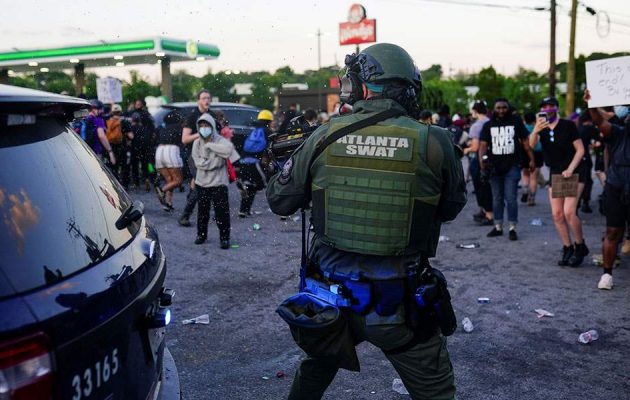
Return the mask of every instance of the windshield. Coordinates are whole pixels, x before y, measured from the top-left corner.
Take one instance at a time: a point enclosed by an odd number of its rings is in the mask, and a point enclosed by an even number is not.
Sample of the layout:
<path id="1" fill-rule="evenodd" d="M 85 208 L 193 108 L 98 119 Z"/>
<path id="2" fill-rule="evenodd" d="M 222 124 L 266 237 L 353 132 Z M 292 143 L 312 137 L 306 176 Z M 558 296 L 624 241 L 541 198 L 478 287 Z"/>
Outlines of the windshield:
<path id="1" fill-rule="evenodd" d="M 0 230 L 0 271 L 11 283 L 16 291 L 20 292 L 53 283 L 107 257 L 131 239 L 139 227 L 139 222 L 120 232 L 113 225 L 124 209 L 129 206 L 130 200 L 116 181 L 105 169 L 98 159 L 66 124 L 53 118 L 39 118 L 36 125 L 0 126 L 0 222 L 3 226 Z"/>
<path id="2" fill-rule="evenodd" d="M 257 110 L 241 109 L 219 108 L 211 108 L 214 110 L 220 110 L 224 112 L 226 118 L 229 122 L 229 126 L 251 126 L 257 118 L 258 112 Z"/>

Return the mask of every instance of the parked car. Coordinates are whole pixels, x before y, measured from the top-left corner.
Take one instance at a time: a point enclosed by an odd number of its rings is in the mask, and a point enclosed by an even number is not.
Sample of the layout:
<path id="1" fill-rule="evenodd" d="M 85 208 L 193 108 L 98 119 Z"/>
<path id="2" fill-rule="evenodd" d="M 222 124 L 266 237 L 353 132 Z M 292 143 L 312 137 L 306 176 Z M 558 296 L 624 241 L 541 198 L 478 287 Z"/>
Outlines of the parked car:
<path id="1" fill-rule="evenodd" d="M 165 328 L 170 320 L 170 306 L 174 293 L 164 287 L 166 263 L 157 232 L 144 217 L 142 203 L 132 200 L 99 159 L 70 127 L 69 121 L 86 115 L 89 104 L 84 100 L 0 84 L 0 399 L 180 399 L 179 383 L 174 362 L 165 344 Z"/>
<path id="2" fill-rule="evenodd" d="M 231 127 L 234 131 L 234 136 L 232 140 L 238 152 L 242 150 L 244 140 L 253 128 L 253 122 L 256 121 L 260 109 L 254 106 L 235 103 L 219 102 L 209 104 L 212 111 L 222 110 Z M 162 126 L 164 118 L 168 113 L 175 111 L 179 112 L 186 119 L 197 106 L 197 102 L 177 102 L 169 104 L 163 105 L 153 114 L 156 127 Z"/>

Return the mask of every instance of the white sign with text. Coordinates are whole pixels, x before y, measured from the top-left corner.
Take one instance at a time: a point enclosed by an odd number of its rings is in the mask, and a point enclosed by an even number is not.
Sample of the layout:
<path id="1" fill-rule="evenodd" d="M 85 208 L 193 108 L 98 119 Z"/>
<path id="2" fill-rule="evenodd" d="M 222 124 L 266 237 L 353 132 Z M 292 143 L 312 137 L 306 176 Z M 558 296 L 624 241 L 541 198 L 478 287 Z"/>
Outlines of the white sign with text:
<path id="1" fill-rule="evenodd" d="M 586 62 L 586 76 L 587 84 L 591 97 L 588 105 L 590 108 L 630 104 L 630 56 L 619 57 Z"/>
<path id="2" fill-rule="evenodd" d="M 107 78 L 97 78 L 96 82 L 97 86 L 97 97 L 101 102 L 106 103 L 118 103 L 122 102 L 122 88 L 121 83 L 118 79 L 109 77 Z"/>

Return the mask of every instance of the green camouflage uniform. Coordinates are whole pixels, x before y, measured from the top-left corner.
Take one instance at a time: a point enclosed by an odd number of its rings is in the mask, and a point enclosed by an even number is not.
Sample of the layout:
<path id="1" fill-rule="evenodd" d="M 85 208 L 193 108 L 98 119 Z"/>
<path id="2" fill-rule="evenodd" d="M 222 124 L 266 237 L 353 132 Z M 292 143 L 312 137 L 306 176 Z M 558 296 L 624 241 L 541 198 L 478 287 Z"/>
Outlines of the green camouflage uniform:
<path id="1" fill-rule="evenodd" d="M 363 280 L 374 281 L 406 278 L 406 264 L 421 257 L 434 257 L 442 222 L 453 220 L 465 205 L 466 197 L 462 166 L 456 156 L 448 132 L 440 128 L 422 124 L 406 116 L 400 116 L 383 121 L 345 136 L 329 146 L 314 162 L 312 168 L 312 213 L 315 235 L 308 258 L 323 271 L 349 275 L 360 275 Z M 366 340 L 382 349 L 397 371 L 414 399 L 453 399 L 455 394 L 453 374 L 445 339 L 436 327 L 428 327 L 421 334 L 406 325 L 405 308 L 402 303 L 393 315 L 382 316 L 373 311 L 363 315 L 350 313 L 348 324 L 355 345 Z M 308 165 L 317 145 L 332 131 L 390 108 L 399 108 L 402 115 L 407 113 L 397 102 L 387 99 L 375 99 L 356 102 L 353 114 L 335 118 L 315 131 L 301 147 L 296 150 L 280 172 L 272 177 L 267 189 L 267 196 L 271 209 L 279 215 L 291 215 L 307 202 Z M 336 357 L 307 357 L 298 368 L 289 399 L 320 399 L 339 368 L 358 370 L 358 362 Z"/>

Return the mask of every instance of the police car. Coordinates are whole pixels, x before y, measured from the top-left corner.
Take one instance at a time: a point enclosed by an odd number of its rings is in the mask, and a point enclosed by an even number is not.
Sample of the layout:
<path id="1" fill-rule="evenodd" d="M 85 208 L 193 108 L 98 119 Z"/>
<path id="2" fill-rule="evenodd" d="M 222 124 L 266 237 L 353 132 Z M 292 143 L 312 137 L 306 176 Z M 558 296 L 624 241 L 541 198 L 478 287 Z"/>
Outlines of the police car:
<path id="1" fill-rule="evenodd" d="M 170 320 L 170 306 L 174 292 L 164 288 L 166 264 L 157 233 L 143 216 L 143 204 L 132 200 L 94 154 L 71 129 L 69 122 L 86 115 L 89 104 L 84 100 L 0 84 L 0 399 L 180 399 L 179 383 L 174 362 L 165 344 L 165 328 Z"/>

